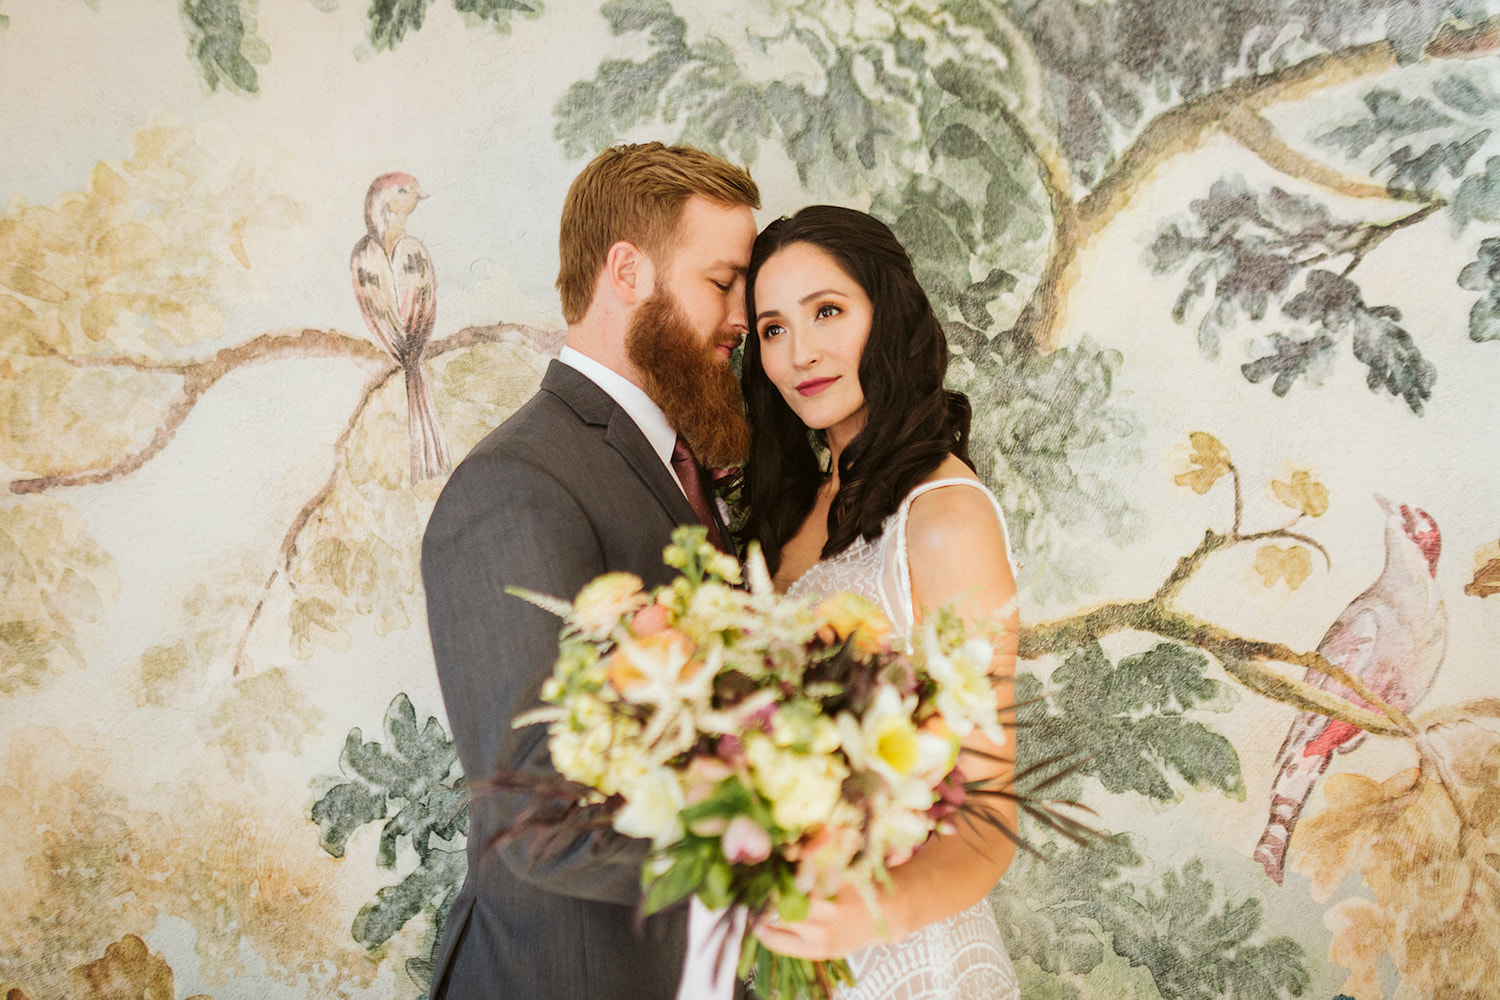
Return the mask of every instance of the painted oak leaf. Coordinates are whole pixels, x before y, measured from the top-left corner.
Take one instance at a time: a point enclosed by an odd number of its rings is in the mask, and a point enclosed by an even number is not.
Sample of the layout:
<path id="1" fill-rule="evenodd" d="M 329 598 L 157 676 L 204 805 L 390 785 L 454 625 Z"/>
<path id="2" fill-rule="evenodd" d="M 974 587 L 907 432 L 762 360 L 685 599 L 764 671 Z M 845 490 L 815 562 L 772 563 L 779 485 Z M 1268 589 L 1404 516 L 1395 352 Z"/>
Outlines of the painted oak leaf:
<path id="1" fill-rule="evenodd" d="M 1221 477 L 1229 473 L 1232 467 L 1228 450 L 1217 438 L 1205 432 L 1194 431 L 1189 436 L 1193 450 L 1189 457 L 1190 468 L 1173 479 L 1176 484 L 1189 487 L 1199 495 L 1206 494 Z"/>
<path id="2" fill-rule="evenodd" d="M 1297 830 L 1297 869 L 1310 877 L 1315 898 L 1325 898 L 1357 872 L 1369 894 L 1335 903 L 1325 918 L 1334 935 L 1328 955 L 1351 971 L 1342 991 L 1353 996 L 1381 996 L 1382 965 L 1393 964 L 1411 996 L 1483 997 L 1474 985 L 1493 981 L 1495 942 L 1500 940 L 1500 894 L 1490 861 L 1498 852 L 1500 736 L 1470 723 L 1450 735 L 1442 751 L 1453 772 L 1455 793 L 1464 801 L 1469 820 L 1468 836 L 1462 838 L 1451 800 L 1440 784 L 1411 767 L 1382 782 L 1347 772 L 1330 776 L 1325 788 L 1327 809 L 1302 821 Z"/>
<path id="3" fill-rule="evenodd" d="M 1291 477 L 1290 483 L 1280 480 L 1272 480 L 1271 489 L 1277 500 L 1286 506 L 1313 517 L 1318 517 L 1325 513 L 1328 507 L 1328 489 L 1305 471 L 1297 470 Z"/>
<path id="4" fill-rule="evenodd" d="M 1292 590 L 1297 589 L 1311 575 L 1312 561 L 1307 549 L 1301 546 L 1285 547 L 1267 544 L 1258 550 L 1253 565 L 1254 570 L 1259 574 L 1267 588 L 1273 587 L 1280 580 L 1285 580 Z"/>
<path id="5" fill-rule="evenodd" d="M 1490 559 L 1482 566 L 1477 569 L 1472 580 L 1464 587 L 1464 594 L 1484 598 L 1500 593 L 1500 557 Z"/>
<path id="6" fill-rule="evenodd" d="M 75 1000 L 112 1000 L 125 997 L 137 997 L 143 1000 L 174 1000 L 173 970 L 161 955 L 151 953 L 142 939 L 133 934 L 127 934 L 119 941 L 107 946 L 103 957 L 71 970 L 69 976 Z M 187 1000 L 210 1000 L 206 994 L 198 994 Z"/>

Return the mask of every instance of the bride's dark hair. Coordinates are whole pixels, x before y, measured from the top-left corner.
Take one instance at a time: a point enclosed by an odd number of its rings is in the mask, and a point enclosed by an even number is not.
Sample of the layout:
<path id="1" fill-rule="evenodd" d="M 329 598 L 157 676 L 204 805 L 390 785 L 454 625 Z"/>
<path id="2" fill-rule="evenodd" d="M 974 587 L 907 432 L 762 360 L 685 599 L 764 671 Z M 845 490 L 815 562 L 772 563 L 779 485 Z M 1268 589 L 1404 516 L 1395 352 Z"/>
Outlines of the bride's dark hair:
<path id="1" fill-rule="evenodd" d="M 973 467 L 967 451 L 971 408 L 965 395 L 943 388 L 949 353 L 941 326 L 916 278 L 908 254 L 887 226 L 866 213 L 835 206 L 811 206 L 770 223 L 755 241 L 747 274 L 747 313 L 750 329 L 743 356 L 742 382 L 753 433 L 745 486 L 750 511 L 744 535 L 759 541 L 772 572 L 779 566 L 782 545 L 795 534 L 812 508 L 824 476 L 815 446 L 827 442 L 820 432 L 809 432 L 765 375 L 760 356 L 754 291 L 758 272 L 770 257 L 792 244 L 807 244 L 826 252 L 867 294 L 873 306 L 872 325 L 857 370 L 867 409 L 866 425 L 841 453 L 838 471 L 839 488 L 830 507 L 824 558 L 841 552 L 860 536 L 874 540 L 899 503 L 951 453 Z"/>

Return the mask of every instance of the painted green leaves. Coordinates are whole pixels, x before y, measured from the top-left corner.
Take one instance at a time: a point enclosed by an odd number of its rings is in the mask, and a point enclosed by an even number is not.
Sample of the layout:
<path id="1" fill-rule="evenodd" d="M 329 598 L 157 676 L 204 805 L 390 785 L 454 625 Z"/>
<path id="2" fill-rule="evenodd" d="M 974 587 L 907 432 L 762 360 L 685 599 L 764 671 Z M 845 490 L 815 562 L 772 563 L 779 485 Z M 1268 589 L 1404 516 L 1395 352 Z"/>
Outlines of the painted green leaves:
<path id="1" fill-rule="evenodd" d="M 1196 313 L 1199 349 L 1208 358 L 1219 358 L 1225 337 L 1245 324 L 1260 324 L 1275 306 L 1287 326 L 1247 340 L 1246 349 L 1253 359 L 1240 365 L 1241 374 L 1252 383 L 1270 382 L 1274 395 L 1285 396 L 1300 379 L 1320 384 L 1331 370 L 1339 344 L 1347 342 L 1357 360 L 1367 365 L 1367 388 L 1400 397 L 1418 415 L 1432 394 L 1438 373 L 1402 324 L 1400 311 L 1393 306 L 1368 303 L 1360 286 L 1347 276 L 1371 249 L 1398 229 L 1418 223 L 1432 212 L 1425 208 L 1383 225 L 1337 220 L 1314 199 L 1275 188 L 1263 194 L 1236 177 L 1214 182 L 1207 196 L 1191 203 L 1192 222 L 1170 222 L 1162 226 L 1148 252 L 1148 262 L 1159 275 L 1187 268 L 1185 282 L 1172 314 L 1180 324 Z M 1317 265 L 1340 259 L 1346 263 L 1341 272 Z"/>
<path id="2" fill-rule="evenodd" d="M 387 870 L 397 868 L 398 846 L 405 844 L 418 858 L 416 867 L 395 884 L 382 889 L 359 912 L 353 924 L 354 937 L 368 948 L 378 948 L 416 915 L 426 911 L 439 926 L 434 938 L 441 938 L 441 927 L 467 867 L 463 849 L 448 846 L 468 829 L 468 793 L 459 774 L 455 746 L 435 717 L 419 727 L 413 705 L 405 693 L 396 696 L 387 710 L 382 728 L 387 742 L 366 741 L 358 727 L 349 732 L 339 764 L 347 780 L 330 786 L 313 805 L 310 818 L 320 827 L 320 843 L 331 856 L 342 857 L 353 832 L 367 823 L 382 823 L 376 863 Z M 430 963 L 423 959 L 413 973 L 430 976 Z"/>
<path id="3" fill-rule="evenodd" d="M 1232 690 L 1208 674 L 1209 659 L 1197 650 L 1171 643 L 1158 643 L 1146 652 L 1126 656 L 1115 664 L 1095 642 L 1071 652 L 1053 674 L 1046 699 L 1026 705 L 1040 696 L 1040 683 L 1027 674 L 1017 682 L 1018 720 L 1022 726 L 1020 766 L 1072 750 L 1085 759 L 1077 773 L 1094 777 L 1111 793 L 1130 791 L 1160 802 L 1175 800 L 1177 782 L 1238 797 L 1245 793 L 1238 755 L 1230 742 L 1187 713 L 1218 708 Z"/>

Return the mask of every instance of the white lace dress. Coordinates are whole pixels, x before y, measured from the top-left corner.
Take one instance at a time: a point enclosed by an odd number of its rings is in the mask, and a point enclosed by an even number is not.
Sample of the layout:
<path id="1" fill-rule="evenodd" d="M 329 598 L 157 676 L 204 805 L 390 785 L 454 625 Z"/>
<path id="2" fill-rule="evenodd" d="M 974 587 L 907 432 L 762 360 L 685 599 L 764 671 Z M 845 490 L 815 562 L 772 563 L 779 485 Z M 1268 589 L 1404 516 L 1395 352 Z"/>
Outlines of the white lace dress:
<path id="1" fill-rule="evenodd" d="M 967 910 L 919 929 L 900 941 L 869 947 L 849 957 L 857 985 L 839 992 L 840 1000 L 1011 1000 L 1020 996 L 1016 973 L 1005 948 L 988 901 L 983 899 Z M 842 552 L 813 566 L 789 588 L 790 595 L 854 592 L 880 606 L 902 637 L 910 634 L 914 617 L 906 539 L 907 518 L 912 501 L 926 491 L 958 484 L 982 490 L 993 504 L 1003 532 L 1007 532 L 1003 513 L 990 490 L 973 480 L 956 478 L 926 482 L 910 492 L 897 511 L 884 522 L 882 535 L 872 543 L 861 536 Z"/>

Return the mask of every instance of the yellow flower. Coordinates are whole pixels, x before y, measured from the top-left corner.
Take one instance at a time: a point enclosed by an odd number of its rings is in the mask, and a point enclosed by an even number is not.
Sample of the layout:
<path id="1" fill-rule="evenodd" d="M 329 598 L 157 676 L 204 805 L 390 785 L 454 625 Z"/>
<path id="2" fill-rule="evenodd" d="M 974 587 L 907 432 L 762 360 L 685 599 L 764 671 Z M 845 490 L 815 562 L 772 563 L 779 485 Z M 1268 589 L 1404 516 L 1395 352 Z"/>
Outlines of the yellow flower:
<path id="1" fill-rule="evenodd" d="M 745 740 L 745 753 L 756 789 L 770 802 L 774 821 L 781 829 L 795 834 L 812 826 L 829 821 L 841 799 L 842 784 L 848 773 L 834 755 L 806 754 L 778 747 L 764 734 L 751 732 Z"/>
<path id="2" fill-rule="evenodd" d="M 840 739 L 846 754 L 855 767 L 873 771 L 892 782 L 929 772 L 942 765 L 952 754 L 952 739 L 918 729 L 912 718 L 916 705 L 915 695 L 905 699 L 892 687 L 882 684 L 863 719 L 856 719 L 850 712 L 841 713 L 837 720 Z"/>
<path id="3" fill-rule="evenodd" d="M 997 714 L 995 689 L 989 671 L 993 655 L 991 643 L 981 639 L 965 640 L 957 648 L 944 652 L 935 620 L 929 620 L 921 627 L 920 638 L 924 667 L 938 687 L 934 703 L 957 740 L 965 737 L 977 726 L 997 745 L 1005 744 L 1005 735 Z"/>
<path id="4" fill-rule="evenodd" d="M 613 818 L 613 826 L 619 832 L 627 836 L 651 839 L 655 848 L 660 849 L 680 840 L 685 832 L 679 815 L 686 802 L 681 784 L 676 773 L 664 766 L 649 770 L 621 791 L 627 802 Z"/>
<path id="5" fill-rule="evenodd" d="M 867 656 L 884 651 L 888 646 L 888 640 L 893 628 L 889 620 L 879 608 L 869 601 L 851 592 L 843 591 L 824 599 L 815 610 L 816 615 L 839 640 L 848 640 L 854 650 Z"/>

